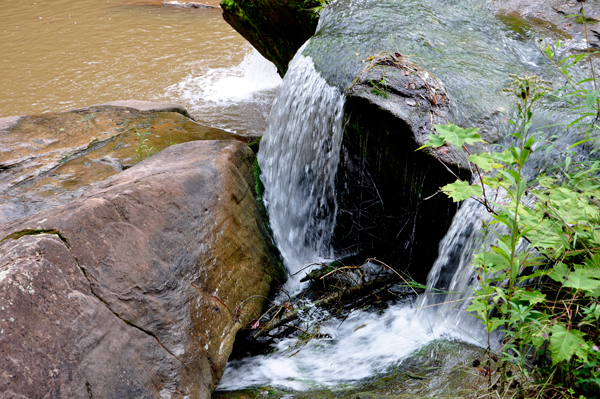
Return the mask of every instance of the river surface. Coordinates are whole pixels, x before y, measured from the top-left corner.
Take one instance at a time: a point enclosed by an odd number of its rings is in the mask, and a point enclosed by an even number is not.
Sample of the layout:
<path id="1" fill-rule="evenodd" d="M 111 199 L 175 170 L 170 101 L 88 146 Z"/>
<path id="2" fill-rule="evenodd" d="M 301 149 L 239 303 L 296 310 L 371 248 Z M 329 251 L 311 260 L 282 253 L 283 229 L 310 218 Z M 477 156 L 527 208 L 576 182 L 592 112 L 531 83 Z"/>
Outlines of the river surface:
<path id="1" fill-rule="evenodd" d="M 263 58 L 236 32 L 223 20 L 220 8 L 196 9 L 162 5 L 161 1 L 95 0 L 0 0 L 0 89 L 3 94 L 0 98 L 0 117 L 59 111 L 112 101 L 132 99 L 178 103 L 185 106 L 198 122 L 244 134 L 262 133 L 273 96 L 280 81 L 274 66 Z M 209 0 L 210 4 L 218 7 L 218 0 Z"/>

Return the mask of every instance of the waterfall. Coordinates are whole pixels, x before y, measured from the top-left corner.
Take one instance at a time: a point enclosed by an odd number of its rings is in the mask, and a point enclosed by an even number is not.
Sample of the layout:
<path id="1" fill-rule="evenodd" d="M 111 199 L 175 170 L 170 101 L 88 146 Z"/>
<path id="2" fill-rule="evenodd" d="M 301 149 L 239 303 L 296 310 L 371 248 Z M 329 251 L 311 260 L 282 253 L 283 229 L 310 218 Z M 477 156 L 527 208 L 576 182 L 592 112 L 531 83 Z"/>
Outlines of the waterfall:
<path id="1" fill-rule="evenodd" d="M 268 129 L 262 140 L 259 159 L 265 191 L 264 197 L 274 236 L 290 275 L 285 289 L 296 293 L 302 288 L 298 282 L 308 264 L 334 258 L 331 242 L 337 214 L 335 182 L 343 136 L 345 99 L 339 88 L 347 88 L 350 79 L 364 68 L 363 60 L 381 50 L 382 38 L 394 31 L 402 41 L 402 54 L 417 54 L 413 58 L 442 78 L 459 107 L 454 122 L 464 127 L 481 126 L 495 132 L 494 137 L 508 133 L 510 98 L 497 94 L 506 86 L 508 73 L 533 74 L 551 78 L 554 74 L 538 51 L 494 20 L 480 2 L 391 1 L 387 2 L 341 0 L 331 3 L 321 18 L 318 33 L 297 52 L 280 87 L 268 121 Z M 478 320 L 464 311 L 477 286 L 475 272 L 471 265 L 473 255 L 493 244 L 494 238 L 486 241 L 481 230 L 482 221 L 489 217 L 487 211 L 473 199 L 462 203 L 445 237 L 439 244 L 438 256 L 427 278 L 428 291 L 412 303 L 393 304 L 380 313 L 355 310 L 342 321 L 305 301 L 301 327 L 309 331 L 312 325 L 319 324 L 318 335 L 304 346 L 293 336 L 277 337 L 269 355 L 260 355 L 229 361 L 218 390 L 230 390 L 269 385 L 295 390 L 350 383 L 389 371 L 405 357 L 435 339 L 450 338 L 486 346 L 485 332 Z M 531 178 L 562 155 L 540 151 L 533 156 L 525 172 Z M 537 127 L 554 125 L 564 119 L 555 104 L 541 101 L 539 115 L 553 115 L 554 121 L 539 119 Z M 573 143 L 572 137 L 561 132 L 561 140 Z"/>
<path id="2" fill-rule="evenodd" d="M 479 321 L 464 311 L 469 303 L 468 298 L 472 296 L 471 290 L 474 285 L 475 275 L 471 263 L 474 253 L 482 249 L 484 238 L 481 228 L 483 219 L 490 218 L 482 204 L 472 199 L 467 199 L 461 206 L 454 217 L 451 226 L 444 238 L 439 244 L 438 257 L 434 263 L 428 275 L 426 286 L 430 288 L 421 297 L 417 305 L 419 316 L 428 317 L 432 316 L 436 323 L 459 325 L 465 330 L 476 331 L 481 330 Z"/>
<path id="3" fill-rule="evenodd" d="M 262 173 L 261 177 L 265 187 L 264 199 L 274 236 L 290 276 L 286 288 L 292 291 L 297 290 L 300 277 L 297 273 L 312 263 L 332 258 L 331 239 L 335 225 L 336 206 L 335 189 L 335 177 L 339 162 L 343 131 L 343 119 L 345 98 L 339 89 L 330 86 L 315 70 L 311 58 L 302 55 L 303 46 L 290 64 L 272 107 L 267 130 L 262 140 L 258 159 Z"/>

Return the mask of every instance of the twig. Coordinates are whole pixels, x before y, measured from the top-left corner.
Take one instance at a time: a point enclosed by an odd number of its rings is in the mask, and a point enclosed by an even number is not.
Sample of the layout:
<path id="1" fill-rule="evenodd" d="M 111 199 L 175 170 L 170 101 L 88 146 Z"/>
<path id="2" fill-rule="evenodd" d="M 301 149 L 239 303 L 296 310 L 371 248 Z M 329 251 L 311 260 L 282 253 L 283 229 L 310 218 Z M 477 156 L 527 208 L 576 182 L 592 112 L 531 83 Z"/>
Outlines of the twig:
<path id="1" fill-rule="evenodd" d="M 320 332 L 320 326 L 319 324 L 317 331 L 317 332 L 310 337 L 307 341 L 305 341 L 301 348 L 290 356 L 291 357 L 295 356 L 298 353 Z"/>
<path id="2" fill-rule="evenodd" d="M 373 261 L 375 261 L 384 266 L 388 268 L 404 281 L 413 291 L 418 298 L 419 295 L 409 282 L 401 275 L 395 270 L 391 267 L 383 262 L 378 260 L 375 258 L 370 258 L 366 260 L 366 262 Z"/>
<path id="3" fill-rule="evenodd" d="M 388 275 L 372 280 L 364 284 L 353 286 L 345 290 L 338 291 L 324 298 L 322 298 L 313 302 L 313 306 L 325 306 L 339 300 L 344 296 L 351 295 L 357 295 L 363 292 L 377 289 L 396 282 L 397 280 L 395 275 Z M 282 326 L 299 317 L 301 312 L 309 309 L 309 306 L 301 306 L 303 307 L 298 307 L 285 313 L 278 319 L 272 319 L 264 325 L 262 329 L 256 332 L 253 336 L 255 339 L 266 334 L 267 333 L 272 330 Z"/>

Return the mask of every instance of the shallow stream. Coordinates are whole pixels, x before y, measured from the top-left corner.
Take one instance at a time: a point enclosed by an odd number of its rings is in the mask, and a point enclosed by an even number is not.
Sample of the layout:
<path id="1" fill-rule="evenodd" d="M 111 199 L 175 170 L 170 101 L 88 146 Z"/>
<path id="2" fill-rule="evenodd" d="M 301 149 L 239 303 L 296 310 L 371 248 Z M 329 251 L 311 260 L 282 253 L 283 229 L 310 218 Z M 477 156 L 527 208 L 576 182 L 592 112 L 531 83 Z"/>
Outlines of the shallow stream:
<path id="1" fill-rule="evenodd" d="M 161 1 L 151 0 L 132 1 L 126 0 L 0 0 L 0 89 L 4 95 L 0 98 L 0 117 L 23 115 L 65 110 L 112 101 L 131 99 L 178 103 L 185 106 L 199 123 L 242 133 L 256 134 L 264 132 L 265 122 L 275 90 L 280 81 L 273 66 L 252 49 L 248 43 L 223 20 L 220 8 L 202 9 L 163 6 Z M 211 5 L 218 7 L 218 1 L 210 0 Z"/>

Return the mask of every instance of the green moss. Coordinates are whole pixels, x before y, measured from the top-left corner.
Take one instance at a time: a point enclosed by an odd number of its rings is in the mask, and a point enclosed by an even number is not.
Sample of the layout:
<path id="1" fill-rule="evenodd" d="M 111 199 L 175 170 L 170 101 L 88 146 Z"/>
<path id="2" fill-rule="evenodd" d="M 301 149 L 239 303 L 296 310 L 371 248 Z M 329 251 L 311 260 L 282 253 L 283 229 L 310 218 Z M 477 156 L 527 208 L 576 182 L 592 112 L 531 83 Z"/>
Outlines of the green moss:
<path id="1" fill-rule="evenodd" d="M 253 168 L 255 183 L 255 197 L 259 203 L 262 211 L 266 217 L 266 209 L 264 205 L 263 200 L 264 186 L 260 178 L 261 170 L 257 159 L 255 159 L 253 164 Z"/>
<path id="2" fill-rule="evenodd" d="M 251 142 L 247 144 L 254 153 L 256 155 L 257 155 L 260 147 L 260 144 L 262 137 L 258 137 Z"/>
<path id="3" fill-rule="evenodd" d="M 10 234 L 3 238 L 0 242 L 3 242 L 9 239 L 13 239 L 16 240 L 24 236 L 32 235 L 47 234 L 53 234 L 58 236 L 63 242 L 67 243 L 66 239 L 58 230 L 52 229 L 23 229 L 25 230 L 18 231 Z"/>
<path id="4" fill-rule="evenodd" d="M 272 256 L 272 265 L 275 271 L 273 278 L 281 284 L 285 279 L 286 274 L 286 270 L 281 260 L 280 252 L 276 246 L 265 205 L 263 200 L 264 186 L 260 178 L 261 170 L 256 157 L 253 164 L 254 179 L 255 181 L 254 191 L 256 200 L 258 204 L 260 212 L 262 216 L 263 224 L 270 241 L 268 244 L 270 252 Z"/>
<path id="5" fill-rule="evenodd" d="M 374 95 L 380 96 L 386 98 L 388 98 L 388 93 L 384 90 L 376 87 L 371 89 L 371 93 L 376 94 Z"/>
<path id="6" fill-rule="evenodd" d="M 535 34 L 540 31 L 551 32 L 561 39 L 568 39 L 571 37 L 562 30 L 558 28 L 554 25 L 544 20 L 530 17 L 526 18 L 520 15 L 512 13 L 514 14 L 496 16 L 500 21 L 504 23 L 506 27 L 523 37 L 528 37 Z"/>

